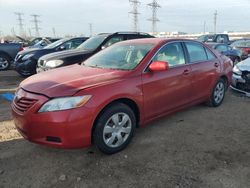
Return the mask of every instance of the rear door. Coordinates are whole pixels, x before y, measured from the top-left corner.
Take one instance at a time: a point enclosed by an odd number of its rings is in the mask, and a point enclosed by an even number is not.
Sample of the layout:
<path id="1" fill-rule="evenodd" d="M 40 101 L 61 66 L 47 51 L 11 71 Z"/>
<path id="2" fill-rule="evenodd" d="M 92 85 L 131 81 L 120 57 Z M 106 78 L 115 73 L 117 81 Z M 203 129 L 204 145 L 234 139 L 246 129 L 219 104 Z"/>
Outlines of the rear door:
<path id="1" fill-rule="evenodd" d="M 142 76 L 143 87 L 144 103 L 144 111 L 146 119 L 151 119 L 169 111 L 173 110 L 178 107 L 184 105 L 189 102 L 192 95 L 192 84 L 191 86 L 192 79 L 192 75 L 190 65 L 186 63 L 186 59 L 184 54 L 183 47 L 182 43 L 178 42 L 173 42 L 162 47 L 155 55 L 152 61 L 163 61 L 168 62 L 170 67 L 169 70 L 158 72 L 154 72 L 146 71 Z"/>
<path id="2" fill-rule="evenodd" d="M 213 52 L 206 47 L 201 44 L 202 43 L 188 41 L 190 42 L 185 42 L 185 44 L 187 52 L 189 59 L 189 63 L 191 66 L 192 71 L 193 75 L 193 79 L 192 81 L 194 88 L 194 95 L 192 96 L 193 100 L 198 100 L 202 98 L 210 96 L 213 87 L 218 79 L 220 71 L 220 63 L 216 56 L 213 53 Z"/>

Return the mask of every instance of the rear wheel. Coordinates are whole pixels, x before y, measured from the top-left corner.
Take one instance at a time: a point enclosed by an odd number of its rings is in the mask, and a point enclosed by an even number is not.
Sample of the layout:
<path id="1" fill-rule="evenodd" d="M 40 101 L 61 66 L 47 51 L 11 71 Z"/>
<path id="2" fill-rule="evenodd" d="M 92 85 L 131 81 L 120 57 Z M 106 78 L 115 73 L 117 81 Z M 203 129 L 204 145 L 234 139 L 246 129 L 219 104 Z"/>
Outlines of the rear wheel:
<path id="1" fill-rule="evenodd" d="M 130 107 L 124 104 L 120 103 L 115 103 L 115 104 L 111 106 L 104 110 L 104 111 L 97 120 L 96 122 L 96 126 L 94 132 L 94 142 L 99 149 L 101 151 L 107 154 L 113 154 L 118 152 L 124 149 L 130 142 L 133 136 L 134 131 L 136 126 L 136 120 L 134 112 L 132 111 Z"/>
<path id="2" fill-rule="evenodd" d="M 210 100 L 208 101 L 208 105 L 213 107 L 217 107 L 221 105 L 224 99 L 225 95 L 226 87 L 226 83 L 224 79 L 220 78 L 215 85 L 213 89 L 213 91 L 210 97 Z"/>
<path id="3" fill-rule="evenodd" d="M 0 70 L 8 70 L 10 66 L 11 62 L 11 60 L 8 56 L 4 54 L 0 54 Z"/>

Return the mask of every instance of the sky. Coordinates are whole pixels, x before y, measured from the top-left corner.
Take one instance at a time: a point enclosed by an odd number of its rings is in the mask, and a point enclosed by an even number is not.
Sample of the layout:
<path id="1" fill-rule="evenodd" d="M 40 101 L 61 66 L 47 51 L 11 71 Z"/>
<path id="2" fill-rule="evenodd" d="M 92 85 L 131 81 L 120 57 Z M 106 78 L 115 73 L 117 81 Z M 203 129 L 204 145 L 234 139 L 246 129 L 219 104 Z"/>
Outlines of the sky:
<path id="1" fill-rule="evenodd" d="M 19 32 L 17 17 L 13 12 L 19 12 L 23 13 L 23 19 L 24 29 L 28 32 L 30 28 L 32 35 L 35 35 L 34 25 L 31 21 L 32 19 L 31 14 L 37 14 L 42 16 L 38 17 L 40 21 L 39 25 L 41 28 L 40 35 L 45 36 L 53 36 L 52 28 L 54 27 L 57 36 L 74 35 L 84 35 L 88 36 L 90 34 L 89 23 L 92 23 L 92 29 L 94 34 L 105 32 L 128 31 L 132 30 L 132 16 L 127 13 L 133 9 L 128 0 L 0 0 L 0 34 L 4 35 L 11 34 L 12 27 L 17 35 Z M 180 31 L 190 33 L 199 33 L 204 31 L 204 22 L 206 22 L 206 31 L 213 31 L 213 15 L 216 9 L 218 11 L 217 24 L 217 32 L 232 31 L 250 31 L 250 0 L 162 0 L 157 0 L 161 7 L 157 12 L 157 17 L 161 21 L 157 23 L 157 31 L 162 32 Z M 147 19 L 151 17 L 152 13 L 151 9 L 146 5 L 153 0 L 138 0 L 141 2 L 138 9 L 139 15 L 139 31 L 144 32 L 150 32 L 152 29 L 151 24 Z"/>

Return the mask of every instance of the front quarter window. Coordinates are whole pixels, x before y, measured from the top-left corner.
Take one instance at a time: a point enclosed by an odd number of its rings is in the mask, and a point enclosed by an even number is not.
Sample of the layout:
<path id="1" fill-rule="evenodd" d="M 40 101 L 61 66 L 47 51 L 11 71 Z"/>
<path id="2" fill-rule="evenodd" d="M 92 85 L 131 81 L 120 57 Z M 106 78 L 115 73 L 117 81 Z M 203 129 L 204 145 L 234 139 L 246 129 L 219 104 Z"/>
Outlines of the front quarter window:
<path id="1" fill-rule="evenodd" d="M 82 64 L 84 66 L 102 68 L 110 69 L 125 70 L 131 70 L 135 68 L 138 65 L 151 49 L 153 46 L 153 44 L 126 44 L 128 43 L 120 45 L 122 44 L 113 45 L 110 47 L 104 50 L 93 56 L 87 60 Z"/>

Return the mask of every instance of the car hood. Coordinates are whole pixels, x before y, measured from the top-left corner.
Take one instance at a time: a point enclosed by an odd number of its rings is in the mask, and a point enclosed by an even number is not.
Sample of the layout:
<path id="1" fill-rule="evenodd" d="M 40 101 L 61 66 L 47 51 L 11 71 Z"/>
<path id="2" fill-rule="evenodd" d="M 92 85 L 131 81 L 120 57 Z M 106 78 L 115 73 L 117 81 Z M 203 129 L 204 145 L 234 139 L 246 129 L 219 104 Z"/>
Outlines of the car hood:
<path id="1" fill-rule="evenodd" d="M 93 52 L 93 50 L 89 50 L 77 49 L 72 49 L 74 50 L 69 50 L 58 52 L 57 52 L 43 56 L 41 59 L 47 61 L 54 59 L 62 59 L 68 57 L 80 55 L 83 55 L 88 54 Z"/>
<path id="2" fill-rule="evenodd" d="M 40 94 L 45 95 L 49 97 L 56 97 L 71 96 L 80 90 L 92 87 L 95 87 L 99 85 L 103 85 L 116 82 L 124 77 L 125 74 L 128 74 L 128 71 L 113 70 L 96 68 L 86 67 L 79 65 L 71 65 L 73 66 L 68 66 L 44 72 L 38 74 L 30 77 L 21 82 L 20 87 L 27 91 Z"/>
<path id="3" fill-rule="evenodd" d="M 240 63 L 237 64 L 237 67 L 242 71 L 250 71 L 250 58 L 249 58 L 245 59 L 245 60 L 240 62 Z"/>
<path id="4" fill-rule="evenodd" d="M 26 49 L 18 53 L 18 55 L 19 55 L 23 56 L 31 53 L 35 53 L 43 51 L 44 53 L 54 51 L 50 49 L 46 49 L 32 48 L 28 48 L 30 49 Z"/>

